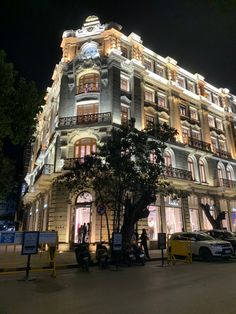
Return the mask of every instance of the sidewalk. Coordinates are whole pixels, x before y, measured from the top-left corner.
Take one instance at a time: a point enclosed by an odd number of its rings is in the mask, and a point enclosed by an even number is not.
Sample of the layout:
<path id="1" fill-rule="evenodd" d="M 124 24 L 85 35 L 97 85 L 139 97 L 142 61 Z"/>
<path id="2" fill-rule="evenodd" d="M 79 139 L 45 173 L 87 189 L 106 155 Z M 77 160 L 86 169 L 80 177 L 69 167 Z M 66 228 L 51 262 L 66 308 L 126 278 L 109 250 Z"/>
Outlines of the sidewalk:
<path id="1" fill-rule="evenodd" d="M 13 247 L 8 247 L 7 251 L 0 247 L 0 273 L 15 271 L 20 271 L 24 270 L 27 264 L 27 260 L 28 256 L 24 255 L 21 255 L 21 248 L 19 247 L 14 251 Z M 56 269 L 64 269 L 78 267 L 76 260 L 74 251 L 70 251 L 56 252 L 55 263 Z M 51 268 L 50 263 L 49 253 L 45 251 L 39 251 L 38 255 L 31 255 L 31 269 L 40 270 L 47 269 Z M 150 260 L 161 260 L 161 250 L 149 250 L 149 254 L 151 258 Z M 96 264 L 95 256 L 95 252 L 91 252 L 92 259 Z M 165 251 L 164 256 L 165 258 Z"/>

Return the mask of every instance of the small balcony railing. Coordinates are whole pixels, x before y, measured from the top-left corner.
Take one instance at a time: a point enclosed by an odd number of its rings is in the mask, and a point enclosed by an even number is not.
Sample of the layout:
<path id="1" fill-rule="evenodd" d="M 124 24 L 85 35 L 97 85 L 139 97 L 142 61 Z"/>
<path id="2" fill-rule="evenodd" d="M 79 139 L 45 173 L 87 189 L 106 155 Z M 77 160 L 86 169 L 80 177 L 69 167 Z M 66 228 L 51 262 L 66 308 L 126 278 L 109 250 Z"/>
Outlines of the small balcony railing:
<path id="1" fill-rule="evenodd" d="M 100 84 L 97 82 L 90 82 L 92 83 L 87 83 L 81 84 L 78 88 L 78 94 L 87 93 L 96 92 L 100 92 Z"/>
<path id="2" fill-rule="evenodd" d="M 45 164 L 39 171 L 35 177 L 35 182 L 41 177 L 39 176 L 45 175 L 49 175 L 53 173 L 54 171 L 54 165 L 52 164 Z"/>
<path id="3" fill-rule="evenodd" d="M 59 127 L 68 126 L 84 125 L 89 124 L 95 124 L 110 123 L 111 121 L 111 112 L 107 112 L 103 113 L 99 113 L 83 115 L 69 117 L 65 117 L 59 118 Z"/>
<path id="4" fill-rule="evenodd" d="M 222 178 L 218 179 L 216 179 L 215 182 L 215 186 L 220 187 L 224 187 L 231 188 L 235 189 L 236 187 L 236 181 L 231 180 Z"/>
<path id="5" fill-rule="evenodd" d="M 211 146 L 210 144 L 200 140 L 196 139 L 192 137 L 189 137 L 188 140 L 188 145 L 192 147 L 206 151 L 211 152 Z"/>
<path id="6" fill-rule="evenodd" d="M 217 149 L 216 148 L 214 153 L 218 156 L 222 158 L 231 159 L 231 154 L 228 152 L 223 150 Z"/>
<path id="7" fill-rule="evenodd" d="M 177 168 L 174 168 L 170 166 L 165 166 L 163 170 L 163 175 L 167 177 L 175 178 L 180 179 L 192 181 L 192 176 L 191 171 L 181 169 Z"/>

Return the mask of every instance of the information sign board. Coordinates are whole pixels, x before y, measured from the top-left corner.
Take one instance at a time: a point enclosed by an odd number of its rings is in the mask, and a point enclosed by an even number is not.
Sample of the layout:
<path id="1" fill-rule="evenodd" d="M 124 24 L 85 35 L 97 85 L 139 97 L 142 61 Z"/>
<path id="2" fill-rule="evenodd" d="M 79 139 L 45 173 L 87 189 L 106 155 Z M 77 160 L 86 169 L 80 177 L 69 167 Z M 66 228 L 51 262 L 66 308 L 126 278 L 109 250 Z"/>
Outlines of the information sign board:
<path id="1" fill-rule="evenodd" d="M 97 212 L 99 215 L 103 215 L 104 214 L 106 210 L 104 206 L 98 206 L 97 208 Z"/>
<path id="2" fill-rule="evenodd" d="M 158 249 L 166 249 L 166 233 L 158 233 Z"/>
<path id="3" fill-rule="evenodd" d="M 28 231 L 23 233 L 22 251 L 21 254 L 24 255 L 37 254 L 38 252 L 39 236 L 39 232 L 37 231 Z"/>
<path id="4" fill-rule="evenodd" d="M 122 234 L 120 233 L 113 233 L 113 250 L 116 251 L 121 251 L 122 249 Z"/>

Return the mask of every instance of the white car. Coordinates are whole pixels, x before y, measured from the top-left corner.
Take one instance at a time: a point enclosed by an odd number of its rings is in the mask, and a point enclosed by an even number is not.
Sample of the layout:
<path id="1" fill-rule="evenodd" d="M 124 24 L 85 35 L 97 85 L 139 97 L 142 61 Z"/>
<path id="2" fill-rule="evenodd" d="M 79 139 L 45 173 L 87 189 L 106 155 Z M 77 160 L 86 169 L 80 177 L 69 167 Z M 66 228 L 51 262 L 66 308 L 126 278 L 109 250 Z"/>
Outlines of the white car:
<path id="1" fill-rule="evenodd" d="M 191 248 L 193 256 L 197 256 L 202 258 L 202 259 L 206 261 L 210 261 L 213 257 L 228 258 L 230 258 L 233 254 L 233 250 L 232 246 L 229 242 L 221 240 L 217 240 L 205 233 L 201 232 L 178 232 L 180 233 L 175 233 L 171 235 L 171 240 L 182 240 L 182 241 L 186 240 L 191 241 Z"/>

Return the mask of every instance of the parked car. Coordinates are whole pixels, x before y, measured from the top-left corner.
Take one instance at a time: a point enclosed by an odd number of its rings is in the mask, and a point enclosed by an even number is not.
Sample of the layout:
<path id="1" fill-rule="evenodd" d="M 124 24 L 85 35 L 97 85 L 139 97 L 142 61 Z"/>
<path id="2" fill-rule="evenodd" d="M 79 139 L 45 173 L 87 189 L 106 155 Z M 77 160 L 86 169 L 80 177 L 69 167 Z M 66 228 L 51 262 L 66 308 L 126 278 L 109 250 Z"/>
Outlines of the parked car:
<path id="1" fill-rule="evenodd" d="M 208 234 L 211 236 L 216 239 L 219 239 L 230 242 L 233 248 L 234 254 L 235 256 L 236 250 L 236 234 L 230 231 L 222 229 L 218 230 L 219 229 L 211 229 L 213 230 L 208 230 L 204 232 Z"/>
<path id="2" fill-rule="evenodd" d="M 231 244 L 229 242 L 221 240 L 217 240 L 212 237 L 209 235 L 203 232 L 178 232 L 180 233 L 176 233 L 172 234 L 170 239 L 173 240 L 191 241 L 191 248 L 193 256 L 196 256 L 201 258 L 206 261 L 210 261 L 213 257 L 224 258 L 222 259 L 227 259 L 231 257 L 233 253 L 233 249 Z"/>

